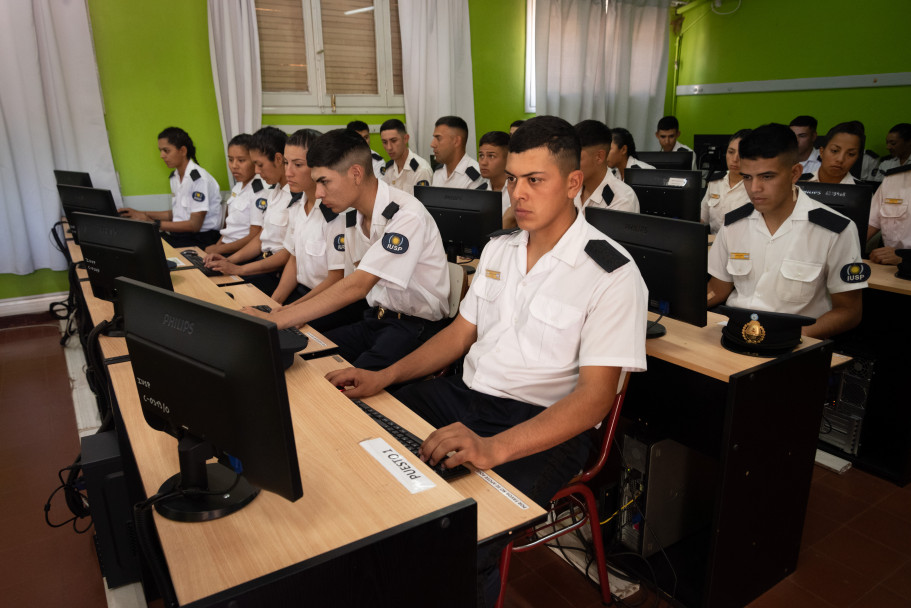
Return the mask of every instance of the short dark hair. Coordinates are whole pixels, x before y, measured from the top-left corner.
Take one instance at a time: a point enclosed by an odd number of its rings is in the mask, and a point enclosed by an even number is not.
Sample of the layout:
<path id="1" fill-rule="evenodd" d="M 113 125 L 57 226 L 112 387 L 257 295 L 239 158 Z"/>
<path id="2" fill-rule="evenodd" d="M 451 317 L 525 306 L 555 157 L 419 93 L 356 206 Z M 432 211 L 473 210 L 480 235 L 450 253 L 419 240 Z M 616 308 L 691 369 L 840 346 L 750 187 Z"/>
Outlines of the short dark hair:
<path id="1" fill-rule="evenodd" d="M 796 117 L 790 122 L 788 126 L 791 127 L 795 126 L 800 127 L 809 127 L 815 132 L 818 126 L 818 121 L 814 117 L 807 115 L 801 115 Z"/>
<path id="2" fill-rule="evenodd" d="M 299 147 L 305 149 L 309 149 L 318 138 L 322 136 L 322 133 L 314 129 L 306 128 L 304 129 L 300 129 L 289 136 L 286 142 L 286 146 L 290 146 Z"/>
<path id="3" fill-rule="evenodd" d="M 467 141 L 468 131 L 468 126 L 465 120 L 457 116 L 442 116 L 435 123 L 435 127 L 441 126 L 445 126 L 463 131 Z"/>
<path id="4" fill-rule="evenodd" d="M 368 174 L 373 175 L 372 160 L 370 148 L 364 139 L 354 131 L 348 128 L 331 130 L 320 137 L 309 147 L 306 158 L 308 164 L 311 168 L 320 167 L 326 167 L 334 171 L 341 172 L 345 171 L 354 164 L 359 164 Z"/>
<path id="5" fill-rule="evenodd" d="M 196 163 L 196 149 L 191 138 L 187 132 L 178 127 L 168 127 L 158 134 L 158 139 L 165 139 L 179 150 L 182 146 L 187 148 L 187 157 Z"/>
<path id="6" fill-rule="evenodd" d="M 833 136 L 840 133 L 843 133 L 856 136 L 859 138 L 862 150 L 865 140 L 865 132 L 864 125 L 859 121 L 854 121 L 842 122 L 830 128 L 826 135 L 826 142 L 830 141 Z"/>
<path id="7" fill-rule="evenodd" d="M 570 123 L 559 117 L 543 115 L 534 117 L 526 121 L 510 138 L 509 153 L 520 153 L 533 149 L 545 147 L 563 170 L 564 175 L 580 168 L 581 145 L 578 136 Z"/>
<path id="8" fill-rule="evenodd" d="M 901 139 L 905 141 L 911 141 L 911 124 L 907 123 L 899 123 L 892 127 L 889 131 L 889 133 L 894 133 L 898 134 Z"/>
<path id="9" fill-rule="evenodd" d="M 759 159 L 770 159 L 785 155 L 790 164 L 797 163 L 798 144 L 796 135 L 789 127 L 778 123 L 769 123 L 755 129 L 741 140 L 739 144 L 739 154 L 742 159 L 754 160 Z"/>
<path id="10" fill-rule="evenodd" d="M 514 121 L 510 124 L 510 128 L 515 127 L 517 128 L 523 124 L 524 124 L 525 120 L 523 119 L 518 119 Z"/>
<path id="11" fill-rule="evenodd" d="M 271 160 L 274 160 L 279 153 L 283 154 L 285 145 L 287 140 L 287 134 L 276 127 L 271 126 L 267 126 L 260 129 L 253 134 L 252 140 L 251 150 L 256 150 Z"/>
<path id="12" fill-rule="evenodd" d="M 584 120 L 574 125 L 574 129 L 579 137 L 582 148 L 592 147 L 595 146 L 609 150 L 612 139 L 611 129 L 601 121 L 589 119 L 590 120 Z"/>
<path id="13" fill-rule="evenodd" d="M 730 143 L 737 139 L 741 139 L 748 135 L 752 132 L 752 129 L 741 129 L 736 132 L 730 137 L 729 142 Z"/>
<path id="14" fill-rule="evenodd" d="M 355 131 L 369 131 L 369 127 L 367 123 L 363 121 L 359 120 L 355 120 L 349 122 L 345 128 Z"/>
<path id="15" fill-rule="evenodd" d="M 495 146 L 508 148 L 511 139 L 508 133 L 500 131 L 491 131 L 484 134 L 479 140 L 478 147 L 486 144 Z"/>
<path id="16" fill-rule="evenodd" d="M 404 135 L 407 134 L 406 126 L 401 120 L 394 118 L 385 120 L 380 127 L 380 132 L 393 129 Z"/>
<path id="17" fill-rule="evenodd" d="M 627 129 L 620 127 L 616 127 L 611 131 L 612 135 L 612 142 L 620 149 L 625 146 L 627 147 L 627 153 L 629 157 L 636 158 L 636 145 L 633 136 Z"/>
<path id="18" fill-rule="evenodd" d="M 229 149 L 232 146 L 239 146 L 249 150 L 252 145 L 252 135 L 246 133 L 242 133 L 234 136 L 230 141 L 228 145 Z"/>
<path id="19" fill-rule="evenodd" d="M 661 118 L 658 122 L 657 129 L 658 131 L 667 130 L 672 130 L 679 131 L 679 123 L 677 118 L 673 115 L 669 115 Z"/>

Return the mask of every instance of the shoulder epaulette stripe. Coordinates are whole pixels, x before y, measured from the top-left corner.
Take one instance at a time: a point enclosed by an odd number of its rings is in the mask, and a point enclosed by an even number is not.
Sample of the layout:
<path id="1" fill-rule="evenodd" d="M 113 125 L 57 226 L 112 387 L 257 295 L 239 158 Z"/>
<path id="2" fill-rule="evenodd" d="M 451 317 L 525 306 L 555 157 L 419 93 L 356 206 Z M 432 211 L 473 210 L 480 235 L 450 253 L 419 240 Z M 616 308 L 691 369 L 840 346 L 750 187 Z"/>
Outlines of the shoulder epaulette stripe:
<path id="1" fill-rule="evenodd" d="M 356 217 L 357 213 L 353 210 L 351 210 L 346 213 L 346 227 L 348 228 L 355 227 L 357 221 Z"/>
<path id="2" fill-rule="evenodd" d="M 323 215 L 327 223 L 332 221 L 337 218 L 339 214 L 332 211 L 322 203 L 320 203 L 319 208 Z"/>
<path id="3" fill-rule="evenodd" d="M 727 173 L 723 171 L 715 171 L 710 174 L 706 181 L 708 183 L 710 183 L 722 179 Z"/>
<path id="4" fill-rule="evenodd" d="M 613 200 L 615 195 L 613 191 L 608 184 L 602 189 L 602 198 L 604 203 L 609 205 Z"/>
<path id="5" fill-rule="evenodd" d="M 466 167 L 465 174 L 473 181 L 478 179 L 481 177 L 479 171 L 472 166 Z"/>
<path id="6" fill-rule="evenodd" d="M 726 226 L 733 224 L 733 223 L 749 216 L 753 213 L 754 207 L 751 203 L 747 203 L 731 211 L 725 215 L 724 224 Z"/>
<path id="7" fill-rule="evenodd" d="M 381 161 L 383 160 L 381 155 L 377 154 L 379 153 L 373 152 L 371 153 L 374 160 Z"/>
<path id="8" fill-rule="evenodd" d="M 474 189 L 478 190 L 486 190 L 488 189 L 488 185 L 486 182 L 481 184 Z"/>
<path id="9" fill-rule="evenodd" d="M 521 230 L 517 227 L 512 228 L 503 229 L 493 232 L 488 235 L 488 238 L 495 238 L 501 236 L 513 234 Z"/>
<path id="10" fill-rule="evenodd" d="M 417 171 L 419 167 L 419 164 L 417 160 L 418 159 L 412 158 L 409 164 L 409 165 L 413 171 Z"/>
<path id="11" fill-rule="evenodd" d="M 808 211 L 808 220 L 812 223 L 816 224 L 833 232 L 840 233 L 848 226 L 851 220 L 846 217 L 841 216 L 827 209 L 821 208 L 816 208 Z"/>
<path id="12" fill-rule="evenodd" d="M 201 175 L 198 170 L 194 169 L 195 170 L 191 171 L 190 176 L 193 181 L 195 181 L 201 178 Z"/>
<path id="13" fill-rule="evenodd" d="M 911 163 L 904 165 L 900 166 L 887 170 L 884 174 L 885 176 L 889 176 L 901 173 L 908 171 L 911 171 Z"/>
<path id="14" fill-rule="evenodd" d="M 253 191 L 255 193 L 260 191 L 264 189 L 264 187 L 261 180 L 254 177 L 251 187 Z"/>
<path id="15" fill-rule="evenodd" d="M 388 220 L 392 218 L 400 208 L 398 204 L 394 202 L 390 202 L 387 206 L 382 213 L 382 216 Z"/>
<path id="16" fill-rule="evenodd" d="M 600 266 L 609 273 L 621 267 L 627 263 L 629 259 L 607 241 L 603 240 L 589 240 L 584 249 L 587 254 Z"/>
<path id="17" fill-rule="evenodd" d="M 388 169 L 388 168 L 392 166 L 394 162 L 393 160 L 390 160 L 386 162 L 384 166 Z"/>
<path id="18" fill-rule="evenodd" d="M 813 173 L 811 172 L 807 172 L 809 173 L 804 173 L 800 176 L 799 181 L 808 181 L 812 179 L 813 177 Z"/>

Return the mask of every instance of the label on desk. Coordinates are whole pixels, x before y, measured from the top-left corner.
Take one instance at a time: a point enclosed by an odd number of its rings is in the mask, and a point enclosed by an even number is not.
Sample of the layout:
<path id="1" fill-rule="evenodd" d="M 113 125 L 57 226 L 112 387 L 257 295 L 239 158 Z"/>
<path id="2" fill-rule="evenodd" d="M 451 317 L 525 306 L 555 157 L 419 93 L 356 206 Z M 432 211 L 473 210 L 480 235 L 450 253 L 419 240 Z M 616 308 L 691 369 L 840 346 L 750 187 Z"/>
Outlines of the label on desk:
<path id="1" fill-rule="evenodd" d="M 436 487 L 433 481 L 412 465 L 407 459 L 413 456 L 405 450 L 394 449 L 380 437 L 360 442 L 361 446 L 401 483 L 410 493 L 415 494 Z"/>
<path id="2" fill-rule="evenodd" d="M 526 510 L 530 507 L 506 488 L 482 470 L 477 470 L 475 473 L 511 501 L 522 510 Z"/>

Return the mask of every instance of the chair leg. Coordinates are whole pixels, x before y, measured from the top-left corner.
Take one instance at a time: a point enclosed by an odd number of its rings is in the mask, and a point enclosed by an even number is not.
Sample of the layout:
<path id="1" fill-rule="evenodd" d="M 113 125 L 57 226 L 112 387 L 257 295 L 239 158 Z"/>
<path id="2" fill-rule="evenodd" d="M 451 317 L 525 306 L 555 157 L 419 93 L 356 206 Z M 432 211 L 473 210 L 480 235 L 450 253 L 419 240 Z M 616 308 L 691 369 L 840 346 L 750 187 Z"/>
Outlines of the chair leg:
<path id="1" fill-rule="evenodd" d="M 504 604 L 505 593 L 511 559 L 512 551 L 514 543 L 510 542 L 503 550 L 501 553 L 499 562 L 500 584 L 500 588 L 495 608 L 502 608 Z"/>
<path id="2" fill-rule="evenodd" d="M 584 494 L 594 548 L 599 577 L 602 598 L 602 602 L 606 605 L 611 605 L 612 601 L 609 582 L 606 565 L 603 542 L 597 507 L 594 496 L 588 487 L 582 486 L 583 489 L 581 493 Z"/>

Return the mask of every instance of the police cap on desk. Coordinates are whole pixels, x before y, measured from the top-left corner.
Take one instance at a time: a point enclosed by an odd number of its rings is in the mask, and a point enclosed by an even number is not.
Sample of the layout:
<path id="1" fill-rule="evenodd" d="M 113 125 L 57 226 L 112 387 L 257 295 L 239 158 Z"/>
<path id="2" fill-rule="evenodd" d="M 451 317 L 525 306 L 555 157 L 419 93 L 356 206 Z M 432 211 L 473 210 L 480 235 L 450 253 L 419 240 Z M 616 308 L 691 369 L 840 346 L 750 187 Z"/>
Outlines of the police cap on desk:
<path id="1" fill-rule="evenodd" d="M 897 271 L 895 276 L 899 278 L 911 280 L 911 249 L 897 249 L 894 253 L 903 259 L 897 266 Z"/>
<path id="2" fill-rule="evenodd" d="M 722 330 L 721 344 L 726 349 L 742 354 L 760 357 L 773 357 L 789 352 L 801 342 L 801 327 L 815 323 L 815 318 L 800 315 L 770 312 L 739 308 L 722 305 L 712 310 L 728 317 L 728 323 Z"/>

